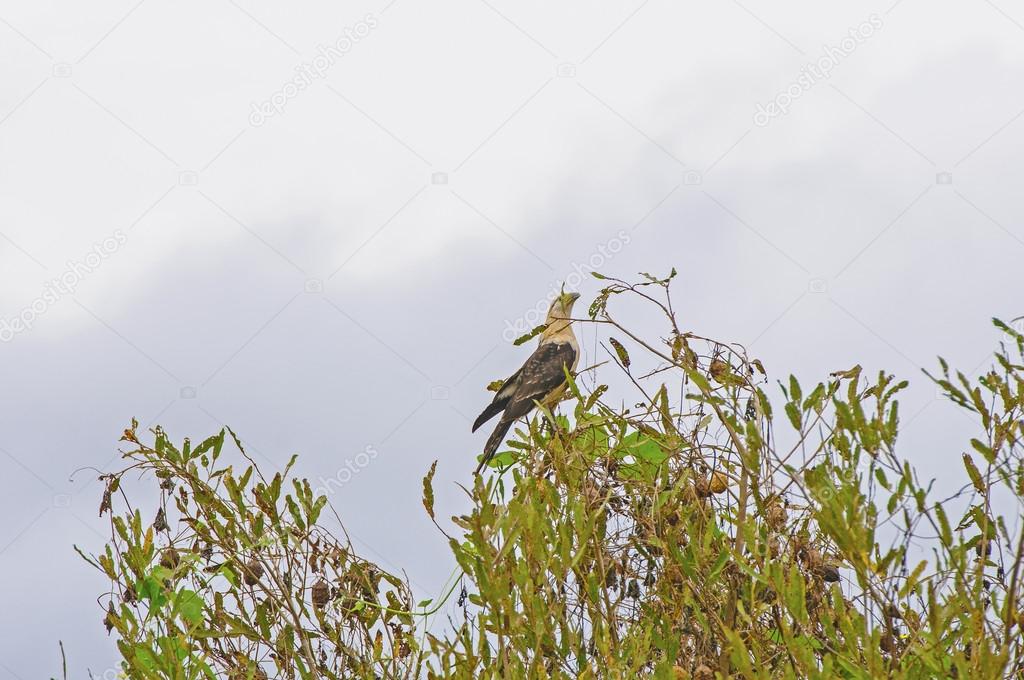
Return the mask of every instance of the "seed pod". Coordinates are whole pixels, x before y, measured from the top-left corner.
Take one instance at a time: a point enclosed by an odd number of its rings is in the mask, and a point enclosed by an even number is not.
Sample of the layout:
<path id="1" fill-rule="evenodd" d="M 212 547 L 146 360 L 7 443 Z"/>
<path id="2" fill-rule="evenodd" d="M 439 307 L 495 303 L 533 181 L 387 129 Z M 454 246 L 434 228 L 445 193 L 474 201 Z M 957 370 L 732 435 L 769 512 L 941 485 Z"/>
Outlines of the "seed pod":
<path id="1" fill-rule="evenodd" d="M 708 498 L 711 494 L 710 481 L 706 477 L 695 481 L 693 489 L 696 496 L 700 499 Z"/>
<path id="2" fill-rule="evenodd" d="M 823 562 L 821 554 L 817 549 L 811 548 L 804 552 L 804 560 L 807 567 L 813 571 L 822 566 Z"/>
<path id="3" fill-rule="evenodd" d="M 168 530 L 168 525 L 166 519 L 166 515 L 163 507 L 160 507 L 157 512 L 156 516 L 153 523 L 153 529 L 158 532 Z"/>
<path id="4" fill-rule="evenodd" d="M 180 556 L 177 550 L 172 547 L 170 547 L 161 552 L 160 565 L 168 569 L 175 570 L 180 562 Z"/>
<path id="5" fill-rule="evenodd" d="M 257 584 L 264 574 L 264 569 L 261 563 L 253 557 L 245 564 L 244 575 L 244 583 L 248 586 L 253 586 Z"/>
<path id="6" fill-rule="evenodd" d="M 312 601 L 316 608 L 321 609 L 325 607 L 330 598 L 330 588 L 326 581 L 320 579 L 311 587 Z"/>
<path id="7" fill-rule="evenodd" d="M 112 497 L 113 489 L 117 483 L 117 478 L 113 478 L 107 485 L 102 496 L 99 512 L 99 516 L 102 517 L 105 512 L 112 510 Z"/>
<path id="8" fill-rule="evenodd" d="M 243 665 L 236 667 L 229 670 L 229 680 L 249 680 L 250 677 L 253 680 L 268 680 L 268 675 L 264 669 L 257 665 L 250 672 L 250 667 Z"/>
<path id="9" fill-rule="evenodd" d="M 811 612 L 815 611 L 821 603 L 822 599 L 822 596 L 819 588 L 813 588 L 808 590 L 805 597 L 805 605 L 808 611 Z"/>
<path id="10" fill-rule="evenodd" d="M 781 504 L 776 502 L 771 505 L 768 509 L 766 518 L 769 525 L 774 530 L 778 531 L 785 527 L 788 518 L 786 509 Z"/>
<path id="11" fill-rule="evenodd" d="M 715 471 L 712 475 L 708 485 L 709 489 L 712 494 L 720 494 L 725 492 L 728 487 L 728 479 L 726 475 L 719 471 Z"/>
<path id="12" fill-rule="evenodd" d="M 116 624 L 116 614 L 112 600 L 108 605 L 108 609 L 104 618 L 103 623 L 109 636 L 109 634 Z"/>
<path id="13" fill-rule="evenodd" d="M 719 359 L 714 359 L 709 366 L 709 371 L 713 379 L 721 383 L 725 381 L 725 377 L 728 375 L 729 369 L 729 365 L 725 362 Z"/>

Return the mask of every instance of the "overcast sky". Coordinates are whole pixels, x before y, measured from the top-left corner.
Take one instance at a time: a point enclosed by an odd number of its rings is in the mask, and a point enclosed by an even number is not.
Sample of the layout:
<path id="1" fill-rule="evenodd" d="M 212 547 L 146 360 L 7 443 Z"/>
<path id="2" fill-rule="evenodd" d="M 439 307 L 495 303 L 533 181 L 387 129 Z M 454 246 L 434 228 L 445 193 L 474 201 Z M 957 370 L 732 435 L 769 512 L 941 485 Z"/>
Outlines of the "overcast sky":
<path id="1" fill-rule="evenodd" d="M 439 518 L 465 509 L 455 482 L 467 483 L 486 434 L 470 435 L 469 422 L 488 399 L 483 386 L 517 368 L 529 349 L 508 342 L 557 284 L 594 262 L 610 275 L 677 269 L 681 323 L 695 332 L 745 343 L 776 379 L 793 371 L 808 381 L 859 362 L 913 379 L 903 407 L 903 455 L 952 487 L 969 421 L 941 402 L 919 372 L 941 354 L 968 373 L 982 369 L 996 339 L 988 318 L 1023 315 L 1021 261 L 1024 256 L 1024 3 L 1018 0 L 720 2 L 473 0 L 274 3 L 267 0 L 132 0 L 85 3 L 0 0 L 0 376 L 6 389 L 0 416 L 0 566 L 4 596 L 0 617 L 0 677 L 32 679 L 59 673 L 58 639 L 64 640 L 73 677 L 111 677 L 115 651 L 95 598 L 106 585 L 70 548 L 100 549 L 106 522 L 96 517 L 101 488 L 78 467 L 114 468 L 119 433 L 132 417 L 196 441 L 228 423 L 269 469 L 300 453 L 296 471 L 315 480 L 337 480 L 331 498 L 362 553 L 393 570 L 406 569 L 419 594 L 434 597 L 452 568 L 445 539 L 429 523 L 420 505 L 420 478 L 436 458 Z M 369 450 L 372 460 L 349 480 L 343 462 Z"/>

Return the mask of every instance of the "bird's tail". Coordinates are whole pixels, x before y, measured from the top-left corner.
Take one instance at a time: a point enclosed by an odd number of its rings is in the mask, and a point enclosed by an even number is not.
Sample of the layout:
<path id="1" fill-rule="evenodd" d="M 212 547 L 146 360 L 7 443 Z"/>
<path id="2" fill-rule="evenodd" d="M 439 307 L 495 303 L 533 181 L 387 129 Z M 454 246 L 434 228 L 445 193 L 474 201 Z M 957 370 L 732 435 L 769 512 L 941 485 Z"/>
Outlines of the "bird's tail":
<path id="1" fill-rule="evenodd" d="M 485 445 L 483 456 L 475 472 L 478 475 L 482 469 L 491 459 L 503 441 L 505 436 L 512 425 L 513 421 L 503 416 L 499 421 L 495 429 L 489 437 Z"/>

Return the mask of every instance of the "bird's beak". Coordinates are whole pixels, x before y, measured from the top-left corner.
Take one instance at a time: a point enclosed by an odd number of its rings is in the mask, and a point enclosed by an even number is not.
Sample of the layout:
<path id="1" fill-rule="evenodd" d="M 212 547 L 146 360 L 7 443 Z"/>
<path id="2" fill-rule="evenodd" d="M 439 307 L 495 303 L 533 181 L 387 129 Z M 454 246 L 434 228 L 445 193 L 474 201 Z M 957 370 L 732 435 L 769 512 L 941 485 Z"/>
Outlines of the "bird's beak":
<path id="1" fill-rule="evenodd" d="M 570 302 L 574 302 L 578 299 L 580 298 L 580 293 L 576 292 L 573 292 L 568 295 Z"/>

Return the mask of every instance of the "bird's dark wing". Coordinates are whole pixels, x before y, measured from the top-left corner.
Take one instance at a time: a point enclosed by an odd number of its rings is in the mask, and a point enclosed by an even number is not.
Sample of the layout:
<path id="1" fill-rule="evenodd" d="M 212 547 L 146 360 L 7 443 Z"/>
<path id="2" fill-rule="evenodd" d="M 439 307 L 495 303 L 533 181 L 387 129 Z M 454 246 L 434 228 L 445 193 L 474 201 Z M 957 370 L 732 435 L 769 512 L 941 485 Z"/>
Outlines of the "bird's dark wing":
<path id="1" fill-rule="evenodd" d="M 540 345 L 528 359 L 519 372 L 518 385 L 507 406 L 503 418 L 514 420 L 528 413 L 538 401 L 542 401 L 555 390 L 565 383 L 565 370 L 574 366 L 577 351 L 568 343 L 551 342 Z"/>
<path id="2" fill-rule="evenodd" d="M 512 396 L 514 395 L 519 384 L 519 379 L 522 369 L 521 369 L 505 380 L 492 401 L 477 418 L 472 427 L 472 432 L 475 432 L 481 425 L 506 408 Z"/>
<path id="3" fill-rule="evenodd" d="M 565 370 L 575 365 L 576 351 L 569 343 L 545 343 L 538 347 L 515 376 L 515 387 L 511 394 L 504 397 L 504 411 L 494 430 L 487 440 L 481 460 L 476 470 L 478 474 L 482 468 L 494 455 L 511 426 L 516 420 L 530 412 L 538 401 L 542 401 L 565 383 Z M 483 418 L 497 402 L 497 398 L 480 417 Z M 504 386 L 499 392 L 499 396 L 506 390 Z"/>

